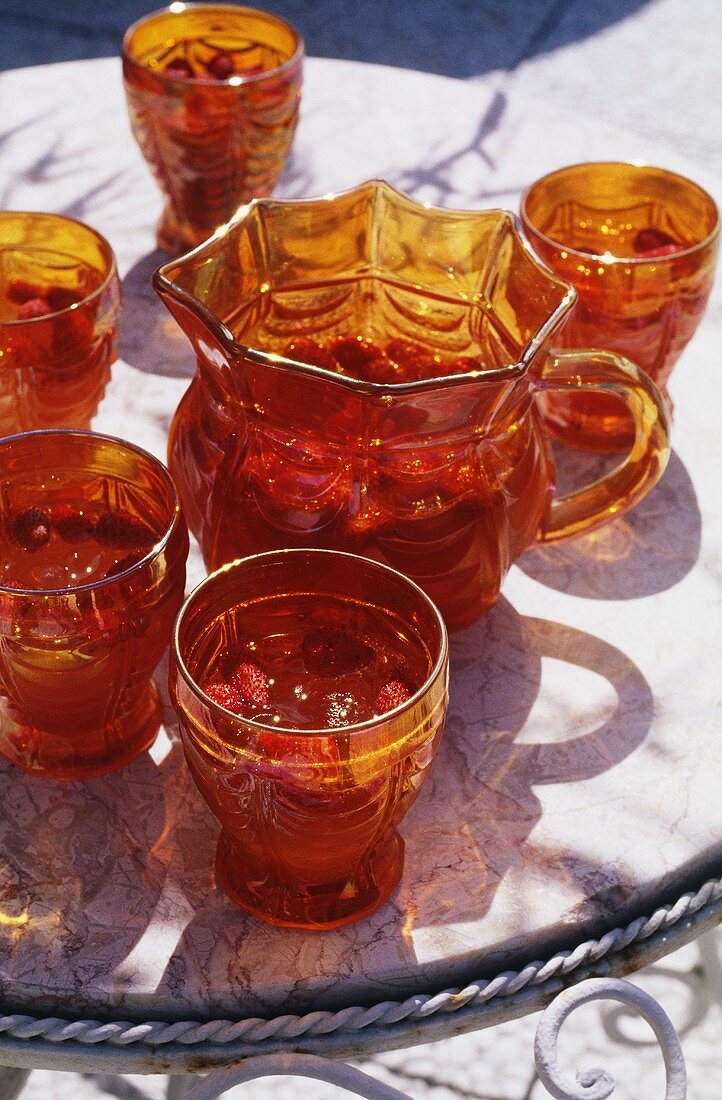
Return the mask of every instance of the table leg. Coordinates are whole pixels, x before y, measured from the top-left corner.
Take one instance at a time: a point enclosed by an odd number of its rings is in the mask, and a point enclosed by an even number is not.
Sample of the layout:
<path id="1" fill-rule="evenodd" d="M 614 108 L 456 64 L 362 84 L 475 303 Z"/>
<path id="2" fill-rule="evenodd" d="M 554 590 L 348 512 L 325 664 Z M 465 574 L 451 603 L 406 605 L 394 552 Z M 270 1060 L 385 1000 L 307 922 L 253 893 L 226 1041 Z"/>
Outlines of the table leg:
<path id="1" fill-rule="evenodd" d="M 620 1002 L 637 1010 L 650 1025 L 660 1046 L 665 1065 L 666 1079 L 665 1100 L 685 1100 L 687 1079 L 684 1058 L 677 1034 L 669 1018 L 661 1007 L 650 995 L 627 981 L 611 978 L 596 978 L 584 980 L 562 991 L 543 1011 L 536 1031 L 534 1051 L 538 1075 L 543 1085 L 555 1100 L 579 1100 L 584 1097 L 603 1099 L 610 1096 L 615 1089 L 615 1079 L 603 1069 L 597 1067 L 578 1074 L 577 1083 L 572 1082 L 560 1066 L 557 1049 L 560 1029 L 566 1018 L 577 1008 L 592 1001 L 609 999 Z"/>
<path id="2" fill-rule="evenodd" d="M 15 1100 L 20 1094 L 31 1071 L 26 1069 L 0 1066 L 0 1100 Z"/>

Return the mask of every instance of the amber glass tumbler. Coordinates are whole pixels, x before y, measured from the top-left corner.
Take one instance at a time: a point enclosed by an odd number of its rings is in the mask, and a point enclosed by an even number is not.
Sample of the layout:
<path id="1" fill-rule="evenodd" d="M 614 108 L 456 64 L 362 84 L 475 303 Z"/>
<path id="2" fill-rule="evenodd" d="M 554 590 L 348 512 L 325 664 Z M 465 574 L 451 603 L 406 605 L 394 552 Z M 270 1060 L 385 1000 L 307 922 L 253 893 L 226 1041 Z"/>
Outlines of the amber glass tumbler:
<path id="1" fill-rule="evenodd" d="M 700 322 L 711 289 L 719 244 L 719 214 L 713 199 L 697 183 L 665 169 L 630 163 L 605 162 L 580 164 L 559 169 L 536 182 L 522 195 L 521 222 L 534 251 L 555 273 L 575 287 L 579 297 L 568 321 L 557 337 L 559 346 L 578 349 L 595 347 L 618 352 L 636 363 L 656 382 L 672 411 L 667 385 L 672 368 Z M 570 446 L 601 451 L 627 450 L 633 439 L 631 416 L 617 397 L 597 394 L 552 393 L 542 397 L 546 423 L 552 433 Z"/>
<path id="2" fill-rule="evenodd" d="M 123 72 L 132 128 L 141 149 L 161 187 L 166 203 L 157 231 L 159 245 L 174 255 L 198 244 L 230 218 L 239 206 L 252 198 L 270 195 L 284 166 L 297 123 L 301 93 L 304 46 L 301 36 L 289 23 L 267 12 L 231 4 L 176 4 L 149 15 L 127 29 L 123 44 Z"/>
<path id="3" fill-rule="evenodd" d="M 121 292 L 114 254 L 108 242 L 92 228 L 70 218 L 54 214 L 8 211 L 0 213 L 0 436 L 35 429 L 63 427 L 87 428 L 101 401 L 117 351 L 117 337 Z"/>
<path id="4" fill-rule="evenodd" d="M 309 928 L 330 928 L 367 915 L 386 899 L 399 880 L 403 862 L 403 842 L 396 828 L 424 782 L 442 733 L 448 697 L 447 637 L 439 612 L 418 587 L 391 568 L 342 552 L 303 549 L 271 552 L 236 561 L 211 574 L 188 598 L 175 627 L 169 686 L 179 719 L 186 758 L 196 783 L 222 828 L 216 862 L 220 882 L 234 902 L 270 923 Z M 313 616 L 315 605 L 331 598 L 339 600 L 349 616 L 371 617 L 399 645 L 426 651 L 426 674 L 411 696 L 392 710 L 360 723 L 325 729 L 289 729 L 244 718 L 217 704 L 201 687 L 220 649 L 249 637 L 287 637 L 304 617 Z"/>
<path id="5" fill-rule="evenodd" d="M 162 463 L 144 451 L 121 440 L 88 432 L 44 431 L 0 439 L 0 521 L 5 552 L 0 579 L 0 753 L 28 772 L 64 779 L 78 779 L 116 769 L 150 746 L 160 723 L 159 695 L 150 678 L 170 640 L 173 622 L 183 600 L 188 536 L 174 484 Z M 129 554 L 121 529 L 114 555 L 120 560 L 105 577 L 82 584 L 82 577 L 61 586 L 41 577 L 32 585 L 27 560 L 42 556 L 31 546 L 18 546 L 18 517 L 39 516 L 33 535 L 45 535 L 42 517 L 72 507 L 80 503 L 89 510 L 97 506 L 122 514 L 124 524 L 155 533 L 149 544 Z M 75 537 L 65 530 L 57 551 L 68 559 L 89 561 L 103 549 L 81 531 Z"/>

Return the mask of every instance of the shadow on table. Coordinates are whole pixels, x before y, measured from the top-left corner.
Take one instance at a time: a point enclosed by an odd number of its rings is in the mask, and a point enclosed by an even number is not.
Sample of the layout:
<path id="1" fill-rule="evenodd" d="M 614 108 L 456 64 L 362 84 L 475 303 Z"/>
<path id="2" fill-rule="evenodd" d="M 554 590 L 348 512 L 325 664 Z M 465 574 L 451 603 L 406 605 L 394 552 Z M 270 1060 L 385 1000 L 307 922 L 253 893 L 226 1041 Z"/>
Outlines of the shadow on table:
<path id="1" fill-rule="evenodd" d="M 174 378 L 192 378 L 195 371 L 195 358 L 191 345 L 152 287 L 150 280 L 155 270 L 169 259 L 167 253 L 157 249 L 143 257 L 128 271 L 123 280 L 123 307 L 119 346 L 120 357 L 131 366 L 145 373 Z"/>
<path id="2" fill-rule="evenodd" d="M 656 486 L 632 511 L 591 533 L 562 543 L 534 548 L 520 558 L 517 564 L 524 573 L 548 587 L 576 596 L 600 600 L 640 598 L 664 591 L 679 583 L 691 570 L 698 559 L 701 541 L 702 519 L 693 484 L 679 456 L 673 451 L 665 472 Z M 558 451 L 559 488 L 562 492 L 600 476 L 611 461 L 597 455 Z"/>
<path id="3" fill-rule="evenodd" d="M 4 924 L 12 926 L 15 934 L 0 937 L 0 970 L 4 999 L 11 1004 L 18 995 L 38 1011 L 99 1011 L 98 1002 L 111 1006 L 121 1003 L 125 989 L 153 989 L 149 976 L 158 941 L 142 947 L 143 936 L 165 922 L 174 947 L 173 928 L 185 911 L 167 897 L 167 875 L 176 829 L 198 814 L 200 800 L 183 764 L 180 744 L 166 735 L 174 730 L 173 716 L 165 707 L 163 725 L 154 746 L 119 771 L 80 782 L 60 782 L 26 774 L 4 761 L 0 761 L 2 872 L 0 876 L 0 903 Z M 162 695 L 168 670 L 165 662 L 155 678 Z"/>
<path id="4" fill-rule="evenodd" d="M 518 615 L 509 603 L 502 599 L 479 624 L 452 640 L 451 702 L 445 735 L 430 782 L 431 788 L 404 830 L 407 844 L 408 893 L 402 888 L 400 901 L 412 914 L 406 926 L 428 928 L 440 923 L 439 898 L 448 898 L 448 922 L 478 921 L 489 909 L 497 889 L 508 872 L 553 889 L 563 880 L 577 892 L 591 890 L 586 900 L 587 916 L 604 915 L 609 904 L 617 904 L 626 888 L 615 885 L 615 873 L 589 867 L 585 858 L 572 852 L 546 854 L 542 863 L 528 840 L 542 813 L 535 787 L 587 781 L 612 769 L 640 746 L 648 734 L 653 714 L 653 695 L 642 673 L 624 653 L 593 635 L 559 623 Z M 565 672 L 554 680 L 554 691 L 540 696 L 542 658 L 562 663 Z M 606 681 L 602 701 L 592 688 L 588 672 Z M 438 868 L 451 872 L 445 884 Z"/>

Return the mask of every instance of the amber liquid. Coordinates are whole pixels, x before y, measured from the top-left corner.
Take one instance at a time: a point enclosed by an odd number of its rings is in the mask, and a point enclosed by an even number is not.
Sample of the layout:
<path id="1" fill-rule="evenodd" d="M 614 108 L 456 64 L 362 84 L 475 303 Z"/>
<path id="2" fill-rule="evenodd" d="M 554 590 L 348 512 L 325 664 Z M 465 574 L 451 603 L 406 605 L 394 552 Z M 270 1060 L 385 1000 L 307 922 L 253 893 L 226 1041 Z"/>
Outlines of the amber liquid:
<path id="1" fill-rule="evenodd" d="M 391 611 L 336 597 L 302 594 L 255 601 L 233 609 L 213 620 L 199 639 L 188 662 L 193 675 L 206 684 L 228 674 L 228 654 L 261 667 L 269 676 L 269 702 L 267 708 L 249 708 L 259 726 L 239 725 L 218 715 L 210 728 L 183 739 L 187 758 L 196 782 L 223 827 L 218 856 L 218 869 L 224 888 L 238 904 L 274 923 L 331 928 L 373 910 L 395 885 L 401 870 L 403 845 L 393 829 L 415 797 L 432 758 L 441 729 L 432 723 L 420 732 L 413 711 L 394 719 L 386 734 L 361 733 L 347 722 L 379 718 L 375 701 L 383 684 L 402 678 L 413 692 L 424 686 L 433 664 L 427 646 Z M 334 675 L 309 670 L 308 641 L 325 629 L 363 643 L 361 667 L 348 667 L 343 658 Z M 349 712 L 339 721 L 339 704 Z"/>
<path id="2" fill-rule="evenodd" d="M 704 259 L 694 247 L 700 239 L 700 227 L 687 215 L 656 200 L 639 198 L 638 204 L 607 212 L 567 199 L 536 215 L 536 222 L 544 237 L 527 227 L 533 249 L 556 273 L 576 287 L 579 298 L 570 318 L 560 332 L 558 346 L 576 348 L 597 348 L 614 351 L 637 363 L 658 384 L 672 410 L 666 386 L 674 364 L 695 331 L 704 312 L 711 284 L 712 268 L 709 252 Z M 628 450 L 633 438 L 630 415 L 618 398 L 598 394 L 573 396 L 554 394 L 545 398 L 549 426 L 565 443 L 594 450 Z"/>
<path id="3" fill-rule="evenodd" d="M 535 539 L 551 499 L 555 471 L 528 385 L 524 380 L 511 396 L 499 386 L 447 387 L 378 401 L 373 412 L 342 386 L 325 390 L 314 380 L 293 381 L 287 373 L 270 370 L 250 383 L 244 402 L 248 418 L 224 394 L 194 383 L 175 419 L 169 449 L 172 472 L 184 491 L 189 521 L 200 540 L 210 569 L 249 553 L 288 547 L 318 547 L 351 551 L 386 562 L 418 583 L 439 607 L 450 629 L 459 629 L 478 619 L 495 601 L 509 565 Z M 372 345 L 382 353 L 370 360 L 378 375 L 346 367 L 336 358 L 339 372 L 386 383 L 476 371 L 483 378 L 484 364 L 496 366 L 508 353 L 480 310 L 465 309 L 455 302 L 372 281 L 349 280 L 322 287 L 268 294 L 228 321 L 240 342 L 309 362 L 319 351 L 332 358 L 340 341 L 345 349 Z M 347 323 L 365 304 L 372 321 L 360 332 Z M 408 353 L 394 360 L 388 350 L 401 344 Z M 252 377 L 245 363 L 237 369 L 242 382 Z M 252 428 L 245 439 L 239 424 Z M 311 299 L 324 305 L 311 311 Z"/>
<path id="4" fill-rule="evenodd" d="M 149 491 L 112 477 L 59 471 L 57 467 L 41 480 L 20 475 L 0 480 L 0 751 L 23 769 L 61 778 L 78 778 L 117 768 L 146 747 L 157 731 L 160 704 L 149 679 L 168 641 L 172 620 L 183 597 L 185 532 L 174 535 L 167 559 L 153 554 L 169 520 Z M 43 450 L 43 437 L 20 437 L 35 443 L 36 455 Z M 59 456 L 48 457 L 50 470 Z"/>
<path id="5" fill-rule="evenodd" d="M 116 355 L 116 334 L 106 318 L 98 318 L 100 303 L 92 296 L 104 283 L 106 274 L 71 255 L 34 247 L 10 247 L 0 250 L 0 434 L 52 427 L 87 427 L 100 402 Z"/>
<path id="6" fill-rule="evenodd" d="M 142 41 L 143 31 L 139 29 L 137 49 L 133 48 L 123 68 L 132 127 L 142 150 L 170 203 L 159 228 L 159 244 L 174 253 L 201 242 L 232 215 L 241 202 L 270 193 L 285 161 L 296 122 L 300 89 L 300 66 L 274 75 L 289 59 L 284 34 L 282 47 L 269 40 L 254 40 L 252 27 L 245 31 L 232 28 L 233 16 L 225 16 L 228 25 L 223 29 L 210 25 L 204 33 L 196 33 L 203 20 L 203 12 L 191 10 L 173 21 L 181 33 L 153 35 L 149 24 L 147 41 Z"/>
<path id="7" fill-rule="evenodd" d="M 66 493 L 61 494 L 61 502 L 50 504 L 51 497 L 43 493 L 34 507 L 38 513 L 34 546 L 32 530 L 29 538 L 23 538 L 23 518 L 29 516 L 30 508 L 15 513 L 11 521 L 6 521 L 0 531 L 0 585 L 17 590 L 69 590 L 117 575 L 140 561 L 157 540 L 157 536 L 130 512 L 109 508 L 99 500 L 78 499 L 69 501 Z M 117 498 L 116 487 L 106 482 L 102 494 L 107 499 Z M 117 538 L 113 536 L 114 521 L 121 517 Z M 108 528 L 108 536 L 103 535 L 104 527 Z M 93 533 L 97 526 L 101 537 Z M 44 529 L 49 533 L 45 542 Z M 47 482 L 52 486 L 52 474 Z M 122 533 L 125 524 L 128 533 Z M 52 516 L 59 517 L 55 523 Z"/>

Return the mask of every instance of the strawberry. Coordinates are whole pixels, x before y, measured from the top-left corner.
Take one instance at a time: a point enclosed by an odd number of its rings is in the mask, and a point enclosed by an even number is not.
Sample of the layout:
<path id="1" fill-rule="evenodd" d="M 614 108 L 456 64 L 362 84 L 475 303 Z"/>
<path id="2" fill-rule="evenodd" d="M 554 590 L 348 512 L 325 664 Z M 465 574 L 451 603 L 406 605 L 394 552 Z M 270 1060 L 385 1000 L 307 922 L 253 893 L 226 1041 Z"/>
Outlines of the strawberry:
<path id="1" fill-rule="evenodd" d="M 80 511 L 68 504 L 62 503 L 52 507 L 50 511 L 51 522 L 63 540 L 72 543 L 79 543 L 87 541 L 93 533 L 93 522 Z"/>
<path id="2" fill-rule="evenodd" d="M 661 230 L 650 227 L 639 231 L 636 235 L 632 243 L 635 253 L 652 257 L 660 257 L 684 250 L 686 246 L 682 243 L 677 242 L 667 233 Z"/>
<path id="3" fill-rule="evenodd" d="M 285 357 L 309 365 L 313 365 L 332 372 L 338 372 L 338 364 L 329 351 L 314 341 L 304 336 L 300 336 L 289 342 L 283 353 Z"/>
<path id="4" fill-rule="evenodd" d="M 66 287 L 54 286 L 47 290 L 45 297 L 52 310 L 57 312 L 66 309 L 82 300 L 82 296 L 78 292 Z"/>
<path id="5" fill-rule="evenodd" d="M 235 713 L 240 713 L 242 709 L 244 701 L 239 694 L 230 684 L 222 682 L 217 682 L 205 686 L 203 689 L 206 695 L 219 705 Z"/>
<path id="6" fill-rule="evenodd" d="M 399 374 L 398 366 L 389 360 L 385 354 L 381 353 L 377 357 L 367 362 L 363 368 L 363 380 L 383 384 L 388 384 L 397 382 L 406 381 Z"/>
<path id="7" fill-rule="evenodd" d="M 135 565 L 144 557 L 143 552 L 137 551 L 125 556 L 109 567 L 103 575 L 104 579 L 106 579 L 121 574 Z"/>
<path id="8" fill-rule="evenodd" d="M 171 79 L 192 79 L 194 76 L 194 71 L 189 62 L 182 58 L 175 58 L 167 63 L 164 68 L 163 74 Z"/>
<path id="9" fill-rule="evenodd" d="M 381 714 L 385 713 L 399 706 L 408 700 L 411 696 L 411 692 L 404 682 L 399 680 L 391 680 L 381 687 L 376 697 L 375 706 L 376 713 Z"/>
<path id="10" fill-rule="evenodd" d="M 266 707 L 269 702 L 269 684 L 267 675 L 258 665 L 252 662 L 242 662 L 237 665 L 230 678 L 230 685 L 243 702 L 258 707 Z"/>
<path id="11" fill-rule="evenodd" d="M 157 540 L 157 536 L 144 522 L 129 513 L 123 512 L 110 512 L 100 517 L 95 526 L 93 534 L 97 541 L 103 545 L 116 548 L 129 548 L 151 547 Z"/>
<path id="12" fill-rule="evenodd" d="M 53 310 L 47 302 L 42 298 L 37 297 L 26 300 L 22 306 L 18 309 L 17 316 L 17 320 L 24 320 L 35 319 L 48 316 L 52 314 Z"/>
<path id="13" fill-rule="evenodd" d="M 436 377 L 443 375 L 447 372 L 435 355 L 418 344 L 396 337 L 388 342 L 385 349 L 386 355 L 397 365 L 398 371 L 397 381 L 407 382 Z"/>
<path id="14" fill-rule="evenodd" d="M 224 51 L 220 51 L 213 56 L 210 60 L 205 63 L 206 68 L 213 78 L 220 81 L 226 80 L 234 75 L 235 69 L 232 57 Z"/>
<path id="15" fill-rule="evenodd" d="M 338 337 L 331 342 L 330 351 L 343 372 L 361 379 L 366 379 L 365 371 L 368 364 L 382 357 L 383 353 L 377 345 L 360 337 Z"/>
<path id="16" fill-rule="evenodd" d="M 28 283 L 27 281 L 18 279 L 9 283 L 6 289 L 7 298 L 11 301 L 17 304 L 23 304 L 32 299 L 44 297 L 43 289 L 34 284 Z"/>
<path id="17" fill-rule="evenodd" d="M 373 649 L 360 638 L 339 627 L 322 627 L 308 633 L 304 638 L 302 644 L 302 653 L 306 671 L 317 675 L 335 678 L 358 670 L 368 665 L 374 654 Z"/>
<path id="18" fill-rule="evenodd" d="M 50 530 L 51 524 L 50 517 L 44 512 L 36 508 L 30 508 L 19 514 L 13 521 L 10 530 L 11 538 L 25 550 L 30 551 L 35 551 L 46 545 L 50 539 Z"/>

